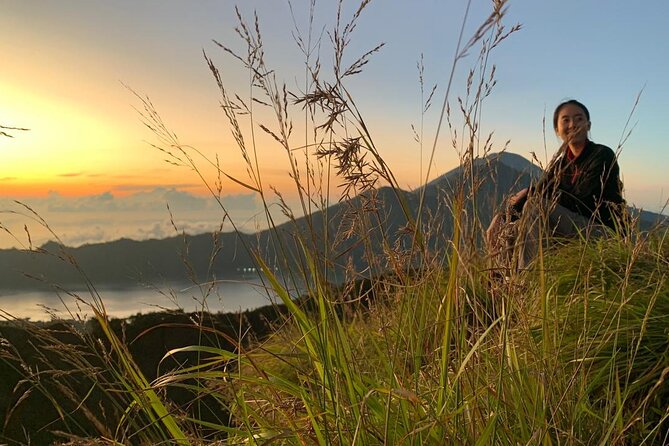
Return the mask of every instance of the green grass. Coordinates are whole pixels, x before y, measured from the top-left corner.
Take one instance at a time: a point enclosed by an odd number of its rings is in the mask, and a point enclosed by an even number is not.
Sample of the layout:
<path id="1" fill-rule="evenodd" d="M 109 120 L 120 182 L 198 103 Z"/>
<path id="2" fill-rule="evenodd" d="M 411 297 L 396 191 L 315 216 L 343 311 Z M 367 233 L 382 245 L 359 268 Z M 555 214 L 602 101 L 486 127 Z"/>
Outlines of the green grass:
<path id="1" fill-rule="evenodd" d="M 669 398 L 664 381 L 668 368 L 669 287 L 664 276 L 667 259 L 646 245 L 635 255 L 624 242 L 600 241 L 585 246 L 576 241 L 546 253 L 546 296 L 540 294 L 535 277 L 525 278 L 523 295 L 504 296 L 511 310 L 485 327 L 472 318 L 466 289 L 450 296 L 451 282 L 459 277 L 436 272 L 421 277 L 425 280 L 409 287 L 396 285 L 381 301 L 342 320 L 332 313 L 326 298 L 318 302 L 318 314 L 293 313 L 295 324 L 284 327 L 250 353 L 238 375 L 231 378 L 236 403 L 246 407 L 236 412 L 235 422 L 252 429 L 239 436 L 247 438 L 260 432 L 276 434 L 289 443 L 358 444 L 558 444 L 661 444 L 666 434 Z M 452 301 L 450 317 L 438 316 L 450 297 Z M 544 320 L 540 301 L 548 301 L 549 310 Z"/>

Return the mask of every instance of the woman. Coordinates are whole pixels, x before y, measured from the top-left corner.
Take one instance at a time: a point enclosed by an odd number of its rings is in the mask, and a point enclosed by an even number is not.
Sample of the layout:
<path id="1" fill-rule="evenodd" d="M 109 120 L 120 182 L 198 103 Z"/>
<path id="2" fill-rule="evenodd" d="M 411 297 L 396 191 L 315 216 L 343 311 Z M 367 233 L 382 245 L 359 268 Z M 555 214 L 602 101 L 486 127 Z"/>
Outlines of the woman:
<path id="1" fill-rule="evenodd" d="M 541 234 L 564 237 L 573 237 L 584 231 L 599 234 L 605 233 L 604 227 L 624 231 L 623 219 L 625 204 L 616 156 L 611 148 L 589 141 L 588 134 L 591 126 L 589 110 L 577 100 L 567 100 L 556 107 L 553 118 L 554 131 L 564 142 L 538 183 L 513 195 L 508 201 L 506 213 L 495 216 L 486 234 L 489 252 L 494 256 L 502 255 L 507 262 L 516 263 L 523 269 L 536 255 Z M 509 257 L 515 250 L 515 257 Z"/>

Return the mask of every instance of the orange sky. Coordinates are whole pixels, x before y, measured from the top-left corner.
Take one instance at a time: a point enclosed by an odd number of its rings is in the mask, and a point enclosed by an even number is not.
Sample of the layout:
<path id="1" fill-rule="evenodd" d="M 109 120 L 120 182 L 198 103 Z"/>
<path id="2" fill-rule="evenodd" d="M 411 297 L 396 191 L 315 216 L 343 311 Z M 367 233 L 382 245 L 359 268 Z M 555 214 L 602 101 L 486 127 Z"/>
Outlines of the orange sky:
<path id="1" fill-rule="evenodd" d="M 231 136 L 228 124 L 218 105 L 219 97 L 215 83 L 202 56 L 203 47 L 222 69 L 226 85 L 243 97 L 248 97 L 248 72 L 210 42 L 214 38 L 229 43 L 240 43 L 234 32 L 236 22 L 231 5 L 209 5 L 201 10 L 170 2 L 160 13 L 148 2 L 126 2 L 125 8 L 98 1 L 83 4 L 67 0 L 60 5 L 10 1 L 0 21 L 3 35 L 12 37 L 0 40 L 4 69 L 0 71 L 0 125 L 28 127 L 31 131 L 18 133 L 13 139 L 0 138 L 0 197 L 44 196 L 53 190 L 65 195 L 90 195 L 109 191 L 119 196 L 158 185 L 168 185 L 200 194 L 208 193 L 198 177 L 186 169 L 177 169 L 165 163 L 163 154 L 149 146 L 157 140 L 143 124 L 134 107 L 141 109 L 141 103 L 124 84 L 141 94 L 149 96 L 171 131 L 176 132 L 182 144 L 194 146 L 211 160 L 218 154 L 222 170 L 248 182 L 242 157 Z M 375 102 L 361 104 L 387 162 L 394 167 L 402 185 L 416 188 L 420 183 L 421 164 L 410 127 L 417 119 L 418 101 L 416 75 L 413 67 L 411 105 L 398 98 L 393 105 L 401 111 L 389 113 L 386 105 Z M 268 58 L 284 71 L 289 89 L 296 90 L 303 60 L 290 36 L 290 16 L 288 8 L 278 8 L 263 28 L 272 31 L 279 22 L 284 39 L 268 39 Z M 286 194 L 291 195 L 288 158 L 279 146 L 256 127 L 254 137 L 266 185 L 278 187 Z M 456 153 L 441 151 L 437 156 L 433 177 L 455 167 Z M 305 132 L 298 127 L 303 118 L 300 107 L 295 107 L 295 147 L 302 144 Z M 273 128 L 274 117 L 256 105 L 256 120 Z M 243 193 L 243 189 L 233 182 L 224 180 L 224 194 Z M 361 92 L 372 92 L 376 85 L 373 79 L 358 84 Z M 207 179 L 213 183 L 216 173 L 205 167 Z M 248 123 L 242 123 L 250 147 L 251 139 Z M 267 8 L 269 2 L 253 1 L 254 5 Z"/>
<path id="2" fill-rule="evenodd" d="M 153 2 L 61 1 L 6 0 L 0 18 L 0 55 L 0 125 L 31 128 L 29 132 L 14 132 L 14 138 L 0 138 L 0 197 L 45 196 L 52 190 L 66 196 L 84 196 L 112 192 L 118 197 L 162 185 L 205 195 L 200 179 L 188 170 L 167 165 L 162 154 L 147 143 L 156 141 L 133 108 L 142 105 L 123 84 L 149 96 L 167 123 L 184 144 L 192 145 L 212 159 L 218 154 L 222 169 L 247 181 L 243 162 L 218 104 L 218 91 L 202 57 L 203 47 L 222 70 L 225 82 L 242 95 L 248 97 L 247 72 L 210 42 L 215 39 L 240 47 L 234 32 L 236 18 L 229 2 L 204 2 L 199 6 L 169 0 L 158 9 Z M 544 153 L 541 120 L 565 96 L 580 98 L 592 108 L 594 139 L 615 147 L 640 85 L 648 84 L 635 119 L 641 123 L 629 143 L 632 148 L 621 155 L 621 165 L 629 196 L 641 205 L 657 205 L 668 187 L 665 172 L 669 158 L 658 142 L 667 140 L 659 111 L 666 105 L 666 66 L 644 64 L 646 59 L 631 53 L 632 62 L 620 68 L 617 47 L 646 48 L 632 38 L 651 39 L 652 26 L 638 27 L 621 42 L 563 36 L 557 46 L 554 31 L 570 16 L 559 7 L 518 0 L 511 3 L 509 23 L 522 22 L 526 28 L 503 44 L 490 63 L 497 63 L 500 82 L 484 107 L 483 132 L 495 131 L 495 150 L 511 139 L 510 150 L 528 156 L 530 152 Z M 388 44 L 350 85 L 382 154 L 404 187 L 419 187 L 430 148 L 464 5 L 437 6 L 423 1 L 410 8 L 402 1 L 391 1 L 381 6 L 372 2 L 353 38 L 351 52 L 357 56 L 382 41 Z M 251 0 L 241 11 L 247 15 L 257 7 L 266 39 L 268 61 L 293 92 L 302 84 L 302 58 L 291 35 L 292 20 L 288 8 L 269 1 Z M 283 188 L 290 182 L 285 154 L 256 128 L 257 145 L 266 183 Z M 420 122 L 420 101 L 416 60 L 425 52 L 427 88 L 437 82 L 436 101 L 426 118 L 426 145 L 422 161 L 410 127 Z M 595 18 L 611 27 L 638 10 L 621 11 L 587 7 L 575 19 L 589 24 Z M 454 167 L 457 157 L 445 128 L 432 172 L 432 178 Z M 578 57 L 579 64 L 597 64 L 579 74 L 558 67 L 567 57 Z M 464 75 L 474 61 L 471 57 L 462 64 L 452 96 L 462 95 Z M 472 30 L 488 9 L 478 4 L 470 17 Z M 224 181 L 224 195 L 244 192 L 233 182 Z M 328 11 L 319 14 L 317 26 L 333 26 Z M 559 144 L 549 128 L 547 138 L 548 154 Z M 257 119 L 271 127 L 274 119 L 259 112 Z M 586 78 L 606 70 L 606 82 Z M 652 2 L 653 8 L 666 10 L 666 2 Z M 299 145 L 303 137 L 298 127 L 294 144 Z M 302 118 L 297 106 L 294 117 L 297 127 Z M 324 48 L 323 64 L 326 68 L 330 56 Z M 582 53 L 568 50 L 588 44 Z M 205 168 L 209 182 L 214 180 L 213 172 Z M 645 19 L 663 16 L 647 13 Z"/>

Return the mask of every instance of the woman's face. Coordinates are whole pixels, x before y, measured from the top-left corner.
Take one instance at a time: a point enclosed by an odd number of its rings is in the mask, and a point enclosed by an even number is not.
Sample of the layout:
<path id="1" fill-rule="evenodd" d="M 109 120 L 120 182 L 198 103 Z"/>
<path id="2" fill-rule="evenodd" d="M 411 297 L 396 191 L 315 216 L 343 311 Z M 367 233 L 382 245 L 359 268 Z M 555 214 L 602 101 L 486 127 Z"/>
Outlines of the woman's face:
<path id="1" fill-rule="evenodd" d="M 587 118 L 585 112 L 579 106 L 572 104 L 567 104 L 561 108 L 558 115 L 556 131 L 557 135 L 566 143 L 574 143 L 578 144 L 583 143 L 587 140 L 587 134 L 590 129 L 590 122 Z"/>

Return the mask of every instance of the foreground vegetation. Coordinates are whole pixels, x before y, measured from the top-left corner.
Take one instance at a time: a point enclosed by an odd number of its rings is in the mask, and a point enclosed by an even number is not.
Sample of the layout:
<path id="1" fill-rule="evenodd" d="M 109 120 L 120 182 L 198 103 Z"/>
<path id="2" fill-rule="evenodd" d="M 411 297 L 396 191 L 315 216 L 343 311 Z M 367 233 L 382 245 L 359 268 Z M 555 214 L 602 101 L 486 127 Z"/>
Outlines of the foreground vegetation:
<path id="1" fill-rule="evenodd" d="M 325 79 L 316 50 L 320 45 L 311 33 L 293 33 L 306 60 L 304 93 L 291 96 L 265 64 L 258 22 L 248 26 L 240 16 L 241 54 L 220 45 L 249 71 L 252 97 L 244 99 L 228 91 L 212 58 L 205 57 L 220 90 L 222 106 L 247 166 L 248 179 L 234 178 L 169 132 L 149 100 L 141 97 L 144 120 L 158 138 L 157 146 L 173 163 L 193 169 L 218 198 L 225 178 L 256 192 L 265 206 L 272 246 L 270 251 L 246 245 L 268 286 L 281 303 L 271 317 L 272 329 L 250 338 L 242 316 L 223 328 L 203 313 L 178 322 L 164 320 L 130 336 L 123 323 L 110 321 L 102 300 L 90 282 L 90 299 L 80 301 L 93 309 L 95 320 L 47 327 L 25 324 L 23 342 L 2 340 L 2 358 L 15 374 L 14 398 L 6 411 L 3 441 L 24 445 L 56 438 L 75 444 L 534 444 L 553 445 L 665 444 L 669 436 L 669 392 L 665 381 L 669 372 L 669 286 L 666 275 L 669 257 L 666 227 L 642 234 L 632 228 L 628 235 L 553 244 L 542 252 L 531 271 L 511 271 L 492 283 L 489 261 L 478 249 L 485 224 L 473 164 L 490 152 L 493 143 L 477 134 L 481 105 L 494 86 L 494 68 L 489 65 L 490 52 L 518 28 L 502 26 L 505 2 L 495 1 L 491 14 L 469 40 L 458 44 L 453 71 L 468 53 L 479 54 L 458 104 L 463 116 L 451 116 L 448 81 L 441 113 L 462 163 L 462 180 L 444 203 L 453 216 L 453 227 L 445 230 L 419 206 L 415 212 L 407 203 L 345 85 L 348 78 L 359 73 L 379 46 L 349 64 L 344 64 L 347 42 L 368 2 L 362 2 L 346 24 L 340 8 L 331 34 L 334 60 L 331 78 Z M 304 220 L 298 220 L 278 192 L 275 198 L 294 227 L 290 234 L 276 230 L 270 195 L 257 162 L 254 130 L 264 131 L 286 155 Z M 376 186 L 389 185 L 406 223 L 392 235 L 387 229 Z M 28 428 L 23 407 L 35 397 L 55 414 L 50 425 Z M 328 215 L 334 179 L 342 182 L 343 199 L 360 196 L 344 214 Z M 293 144 L 291 113 L 296 106 L 307 124 L 303 141 Z M 274 128 L 256 121 L 258 103 L 276 116 Z M 427 113 L 435 90 L 423 89 L 423 67 L 419 64 L 421 92 L 426 91 L 421 114 Z M 168 337 L 137 350 L 136 346 L 158 330 Z M 153 371 L 145 362 L 148 351 L 162 357 Z M 200 167 L 201 160 L 216 170 L 211 181 Z M 349 259 L 352 252 L 365 259 L 361 270 Z M 164 330 L 193 330 L 187 339 Z M 240 119 L 249 119 L 252 136 L 246 134 Z M 309 219 L 315 209 L 323 212 L 322 220 Z M 343 286 L 331 286 L 335 271 Z M 210 283 L 198 283 L 206 297 Z M 439 144 L 437 127 L 431 153 Z M 422 151 L 423 132 L 415 131 Z M 307 296 L 299 300 L 295 288 Z"/>
<path id="2" fill-rule="evenodd" d="M 281 313 L 270 308 L 242 317 L 215 318 L 203 315 L 143 316 L 126 322 L 112 321 L 106 333 L 104 317 L 85 326 L 64 323 L 22 327 L 23 336 L 3 326 L 3 361 L 13 366 L 14 375 L 3 376 L 7 395 L 3 441 L 19 444 L 88 437 L 84 444 L 136 444 L 221 442 L 237 443 L 341 444 L 665 444 L 669 434 L 669 334 L 669 285 L 666 274 L 669 258 L 667 231 L 660 231 L 633 242 L 619 239 L 573 242 L 549 249 L 538 268 L 490 290 L 486 268 L 468 263 L 426 270 L 410 277 L 390 276 L 362 285 L 364 301 L 344 301 L 343 289 L 318 289 L 310 303 L 291 301 L 280 284 L 273 284 L 286 300 Z M 268 318 L 274 321 L 274 330 L 265 329 Z"/>
<path id="3" fill-rule="evenodd" d="M 669 370 L 667 323 L 669 319 L 669 285 L 666 279 L 669 243 L 654 238 L 631 245 L 619 240 L 600 240 L 587 245 L 576 242 L 547 253 L 545 263 L 534 273 L 503 286 L 493 299 L 484 289 L 487 276 L 479 268 L 460 276 L 452 263 L 449 274 L 437 269 L 422 274 L 416 281 L 386 283 L 382 301 L 375 301 L 368 310 L 353 312 L 345 322 L 335 316 L 334 296 L 319 295 L 319 315 L 309 315 L 293 308 L 294 326 L 281 330 L 256 349 L 239 358 L 236 372 L 228 375 L 234 394 L 230 407 L 237 430 L 230 433 L 239 441 L 255 436 L 313 444 L 665 444 L 668 430 L 669 388 L 664 381 Z M 179 372 L 168 379 L 179 382 Z"/>

